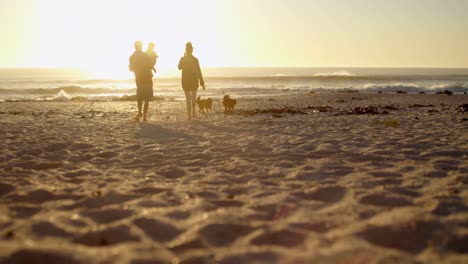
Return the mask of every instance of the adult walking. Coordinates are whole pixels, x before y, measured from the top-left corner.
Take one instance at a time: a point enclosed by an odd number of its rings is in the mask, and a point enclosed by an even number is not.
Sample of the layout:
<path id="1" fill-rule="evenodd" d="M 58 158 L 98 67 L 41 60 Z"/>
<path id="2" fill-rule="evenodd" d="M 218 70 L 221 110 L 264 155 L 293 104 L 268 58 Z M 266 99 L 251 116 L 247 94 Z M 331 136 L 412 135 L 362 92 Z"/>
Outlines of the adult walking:
<path id="1" fill-rule="evenodd" d="M 153 70 L 154 64 L 153 65 L 149 56 L 142 51 L 142 46 L 143 46 L 141 41 L 135 41 L 135 49 L 134 53 L 130 56 L 129 61 L 129 70 L 133 72 L 135 76 L 135 80 L 137 89 L 138 113 L 134 120 L 138 123 L 143 115 L 143 122 L 147 122 L 147 115 L 149 106 L 149 102 L 153 100 L 153 84 L 152 79 L 153 75 L 151 71 Z M 143 101 L 144 105 L 143 113 L 142 115 L 142 111 Z"/>
<path id="2" fill-rule="evenodd" d="M 202 74 L 198 59 L 193 56 L 193 48 L 192 43 L 188 42 L 185 47 L 185 52 L 184 56 L 180 59 L 178 67 L 182 72 L 182 87 L 184 91 L 186 99 L 187 110 L 188 116 L 188 120 L 190 120 L 196 116 L 196 110 L 195 112 L 197 92 L 200 84 L 205 91 L 205 85 Z"/>

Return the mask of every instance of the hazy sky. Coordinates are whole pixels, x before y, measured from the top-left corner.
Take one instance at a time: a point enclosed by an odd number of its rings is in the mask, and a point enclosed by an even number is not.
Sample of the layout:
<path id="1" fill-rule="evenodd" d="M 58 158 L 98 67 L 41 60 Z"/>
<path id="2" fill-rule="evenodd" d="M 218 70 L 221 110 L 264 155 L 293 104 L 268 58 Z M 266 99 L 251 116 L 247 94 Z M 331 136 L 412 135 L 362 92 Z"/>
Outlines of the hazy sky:
<path id="1" fill-rule="evenodd" d="M 146 0 L 0 0 L 0 34 L 2 41 L 0 52 L 0 66 L 46 66 L 85 67 L 116 72 L 127 69 L 126 64 L 136 39 L 155 42 L 160 56 L 159 65 L 163 68 L 175 67 L 187 41 L 192 41 L 202 66 L 316 66 L 361 67 L 365 66 L 390 67 L 468 67 L 468 0 L 196 0 Z"/>

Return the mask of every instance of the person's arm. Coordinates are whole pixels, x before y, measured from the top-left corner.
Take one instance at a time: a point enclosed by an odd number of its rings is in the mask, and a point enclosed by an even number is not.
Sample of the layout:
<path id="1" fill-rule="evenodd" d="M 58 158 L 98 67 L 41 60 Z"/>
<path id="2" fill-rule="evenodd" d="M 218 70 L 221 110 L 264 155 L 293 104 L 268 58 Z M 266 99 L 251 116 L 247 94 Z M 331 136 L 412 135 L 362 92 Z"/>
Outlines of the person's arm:
<path id="1" fill-rule="evenodd" d="M 205 84 L 202 74 L 201 70 L 198 59 L 197 62 L 197 73 L 199 81 L 200 81 L 200 85 L 202 86 L 203 90 L 205 90 Z"/>
<path id="2" fill-rule="evenodd" d="M 182 70 L 183 66 L 183 57 L 182 57 L 179 62 L 178 67 L 179 70 Z"/>
<path id="3" fill-rule="evenodd" d="M 133 67 L 132 58 L 131 56 L 129 59 L 129 71 L 133 72 L 134 71 Z"/>
<path id="4" fill-rule="evenodd" d="M 157 62 L 158 57 L 157 54 L 156 54 L 154 58 L 154 61 L 152 70 L 156 73 L 157 72 L 155 66 Z"/>

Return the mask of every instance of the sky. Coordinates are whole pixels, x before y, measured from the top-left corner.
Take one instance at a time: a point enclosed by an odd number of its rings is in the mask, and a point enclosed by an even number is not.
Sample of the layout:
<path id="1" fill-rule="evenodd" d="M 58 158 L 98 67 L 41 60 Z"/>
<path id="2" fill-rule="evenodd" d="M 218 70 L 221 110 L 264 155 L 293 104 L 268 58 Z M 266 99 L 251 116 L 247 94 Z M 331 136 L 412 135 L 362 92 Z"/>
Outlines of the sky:
<path id="1" fill-rule="evenodd" d="M 154 41 L 159 55 L 158 67 L 163 70 L 177 67 L 178 60 L 183 55 L 185 43 L 190 40 L 195 48 L 194 54 L 199 58 L 203 67 L 429 67 L 453 67 L 468 68 L 468 0 L 203 0 L 0 0 L 0 34 L 1 38 L 0 67 L 63 67 L 84 68 L 110 75 L 117 75 L 128 71 L 128 57 L 132 53 L 134 40 Z"/>

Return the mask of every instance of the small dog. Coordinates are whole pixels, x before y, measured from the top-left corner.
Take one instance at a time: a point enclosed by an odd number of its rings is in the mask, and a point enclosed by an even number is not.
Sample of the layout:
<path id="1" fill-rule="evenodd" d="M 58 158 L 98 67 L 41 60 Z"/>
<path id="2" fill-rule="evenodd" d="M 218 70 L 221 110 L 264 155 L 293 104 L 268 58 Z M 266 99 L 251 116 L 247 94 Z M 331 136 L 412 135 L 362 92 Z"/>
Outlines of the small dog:
<path id="1" fill-rule="evenodd" d="M 199 108 L 199 112 L 202 113 L 212 112 L 212 102 L 213 102 L 212 98 L 202 99 L 201 98 L 199 95 L 197 98 L 197 103 Z"/>
<path id="2" fill-rule="evenodd" d="M 236 99 L 231 99 L 229 95 L 225 95 L 223 98 L 222 103 L 224 107 L 224 112 L 229 112 L 233 111 L 235 106 L 237 102 Z"/>

